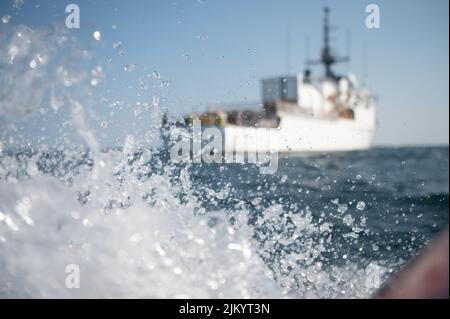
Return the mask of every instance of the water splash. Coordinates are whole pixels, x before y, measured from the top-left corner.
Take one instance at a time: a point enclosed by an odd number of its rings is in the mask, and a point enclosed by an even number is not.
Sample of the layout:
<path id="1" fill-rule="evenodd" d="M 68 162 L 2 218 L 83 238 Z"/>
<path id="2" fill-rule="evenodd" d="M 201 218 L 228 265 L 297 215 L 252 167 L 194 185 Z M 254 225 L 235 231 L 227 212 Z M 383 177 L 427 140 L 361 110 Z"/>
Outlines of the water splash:
<path id="1" fill-rule="evenodd" d="M 199 200 L 193 196 L 185 198 L 190 178 L 183 170 L 176 183 L 170 167 L 158 166 L 151 168 L 144 164 L 156 157 L 149 151 L 138 158 L 134 156 L 137 144 L 133 136 L 128 136 L 121 151 L 102 151 L 95 134 L 90 126 L 84 105 L 69 88 L 76 84 L 87 90 L 93 79 L 104 77 L 101 68 L 93 68 L 91 81 L 83 85 L 79 77 L 67 72 L 65 64 L 60 64 L 50 48 L 51 41 L 60 41 L 61 37 L 48 32 L 18 27 L 1 43 L 12 55 L 1 61 L 6 70 L 0 80 L 4 84 L 0 104 L 1 115 L 22 118 L 25 114 L 35 111 L 48 94 L 55 100 L 62 98 L 70 111 L 70 121 L 89 150 L 81 152 L 62 146 L 58 149 L 39 147 L 31 153 L 2 152 L 0 169 L 0 262 L 2 270 L 0 277 L 0 297 L 240 297 L 281 296 L 264 264 L 252 251 L 253 240 L 234 231 L 226 215 L 219 212 L 211 212 L 206 216 L 198 216 Z M 80 265 L 81 288 L 72 290 L 65 287 L 66 267 L 70 264 Z M 29 65 L 29 57 L 38 54 L 45 57 L 45 63 Z M 53 102 L 55 110 L 63 106 Z"/>
<path id="2" fill-rule="evenodd" d="M 335 239 L 353 240 L 366 231 L 365 219 L 356 220 L 348 214 L 349 206 L 336 199 L 337 213 L 333 220 L 315 217 L 315 212 L 304 202 L 287 207 L 274 201 L 267 206 L 262 188 L 274 193 L 278 186 L 290 183 L 289 175 L 282 175 L 280 179 L 256 188 L 258 195 L 246 202 L 237 198 L 230 183 L 199 187 L 192 178 L 193 166 L 176 166 L 168 162 L 159 150 L 142 147 L 142 138 L 129 134 L 121 148 L 103 150 L 89 119 L 90 100 L 80 98 L 90 95 L 108 76 L 100 65 L 86 67 L 85 63 L 66 63 L 76 61 L 75 56 L 88 57 L 91 53 L 79 48 L 60 30 L 41 30 L 7 24 L 6 31 L 0 34 L 0 50 L 9 53 L 1 58 L 0 65 L 4 71 L 0 77 L 0 116 L 10 119 L 24 119 L 40 113 L 45 103 L 56 113 L 66 109 L 70 119 L 60 127 L 72 127 L 87 149 L 70 142 L 52 147 L 42 144 L 32 150 L 14 150 L 15 142 L 0 145 L 0 297 L 188 297 L 194 298 L 305 297 L 367 297 L 377 287 L 390 268 L 372 262 L 361 265 L 351 262 L 347 253 L 336 257 Z M 68 289 L 65 284 L 66 265 L 79 264 L 81 272 L 80 289 Z M 158 113 L 165 97 L 154 94 L 149 101 L 137 102 Z M 155 70 L 147 77 L 161 86 L 166 82 Z M 108 102 L 111 108 L 120 108 L 124 103 L 120 99 Z M 344 262 L 337 264 L 326 264 L 328 254 Z M 337 230 L 339 223 L 351 229 L 342 236 Z M 220 202 L 234 202 L 231 206 L 219 209 Z M 145 83 L 138 88 L 146 93 L 147 87 Z M 247 206 L 252 204 L 258 215 Z M 315 179 L 312 188 L 322 180 Z M 109 125 L 99 124 L 105 129 Z"/>
<path id="3" fill-rule="evenodd" d="M 46 104 L 46 99 L 51 98 L 61 100 L 67 94 L 68 88 L 81 83 L 86 75 L 82 69 L 74 69 L 69 61 L 76 61 L 85 56 L 76 44 L 76 40 L 68 37 L 64 30 L 58 30 L 30 28 L 22 25 L 16 26 L 9 24 L 2 28 L 0 35 L 0 51 L 8 53 L 0 55 L 0 65 L 2 72 L 0 79 L 0 111 L 2 116 L 15 119 L 22 119 L 29 114 L 35 113 Z"/>

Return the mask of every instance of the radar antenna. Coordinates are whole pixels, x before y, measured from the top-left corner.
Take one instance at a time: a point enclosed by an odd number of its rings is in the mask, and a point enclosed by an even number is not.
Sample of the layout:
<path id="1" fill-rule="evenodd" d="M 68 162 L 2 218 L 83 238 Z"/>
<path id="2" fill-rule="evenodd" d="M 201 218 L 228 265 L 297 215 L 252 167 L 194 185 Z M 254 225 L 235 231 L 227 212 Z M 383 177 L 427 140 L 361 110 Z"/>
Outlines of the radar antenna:
<path id="1" fill-rule="evenodd" d="M 336 57 L 332 55 L 330 44 L 330 34 L 329 15 L 330 9 L 327 7 L 324 8 L 323 32 L 323 42 L 324 42 L 321 55 L 321 59 L 318 61 L 307 61 L 307 65 L 323 64 L 325 68 L 325 76 L 328 78 L 335 78 L 335 76 L 331 69 L 331 66 L 336 63 L 342 62 L 346 62 L 350 61 L 349 57 Z"/>

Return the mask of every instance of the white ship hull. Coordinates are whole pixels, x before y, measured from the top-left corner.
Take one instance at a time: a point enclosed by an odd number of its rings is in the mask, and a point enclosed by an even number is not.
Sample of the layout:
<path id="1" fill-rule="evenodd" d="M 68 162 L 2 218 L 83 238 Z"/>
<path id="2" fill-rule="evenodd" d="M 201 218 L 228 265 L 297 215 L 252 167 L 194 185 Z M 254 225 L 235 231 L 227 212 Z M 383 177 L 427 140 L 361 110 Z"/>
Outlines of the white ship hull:
<path id="1" fill-rule="evenodd" d="M 271 152 L 293 152 L 297 153 L 314 152 L 334 152 L 343 151 L 364 150 L 370 147 L 375 132 L 376 126 L 374 107 L 368 108 L 360 108 L 355 111 L 355 119 L 343 119 L 337 118 L 333 119 L 317 118 L 305 115 L 284 115 L 281 119 L 280 124 L 278 128 L 261 128 L 237 126 L 227 126 L 223 128 L 224 136 L 224 149 L 225 153 Z"/>

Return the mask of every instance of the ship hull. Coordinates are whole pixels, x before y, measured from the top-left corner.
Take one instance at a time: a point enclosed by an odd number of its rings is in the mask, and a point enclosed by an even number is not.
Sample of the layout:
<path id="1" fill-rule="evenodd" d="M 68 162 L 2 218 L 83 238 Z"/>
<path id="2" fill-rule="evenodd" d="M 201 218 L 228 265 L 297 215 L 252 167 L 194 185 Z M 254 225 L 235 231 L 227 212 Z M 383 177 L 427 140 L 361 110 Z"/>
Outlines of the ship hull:
<path id="1" fill-rule="evenodd" d="M 370 110 L 366 109 L 359 112 L 354 120 L 346 119 L 323 119 L 304 116 L 289 115 L 281 118 L 279 127 L 275 128 L 261 128 L 237 126 L 227 126 L 223 128 L 224 138 L 224 149 L 225 153 L 267 152 L 278 152 L 282 153 L 289 152 L 297 153 L 318 152 L 336 152 L 343 151 L 364 150 L 370 148 L 375 131 L 375 122 L 374 113 Z"/>

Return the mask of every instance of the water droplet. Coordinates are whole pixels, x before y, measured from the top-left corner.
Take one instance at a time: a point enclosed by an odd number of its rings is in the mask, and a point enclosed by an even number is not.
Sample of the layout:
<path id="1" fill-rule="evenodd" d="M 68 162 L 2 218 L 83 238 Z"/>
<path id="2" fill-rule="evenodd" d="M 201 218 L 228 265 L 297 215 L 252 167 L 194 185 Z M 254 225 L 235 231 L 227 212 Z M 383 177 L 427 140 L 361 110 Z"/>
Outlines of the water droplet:
<path id="1" fill-rule="evenodd" d="M 348 209 L 348 205 L 346 204 L 339 204 L 337 210 L 338 212 L 342 214 L 346 212 Z"/>
<path id="2" fill-rule="evenodd" d="M 18 9 L 22 7 L 24 3 L 24 0 L 14 0 L 13 3 L 13 7 L 14 9 Z"/>
<path id="3" fill-rule="evenodd" d="M 360 180 L 362 177 L 359 173 L 356 177 L 357 180 Z"/>
<path id="4" fill-rule="evenodd" d="M 351 215 L 346 215 L 343 219 L 344 224 L 348 226 L 351 226 L 354 220 Z"/>
<path id="5" fill-rule="evenodd" d="M 124 67 L 124 71 L 128 72 L 132 72 L 135 68 L 135 65 L 133 64 L 126 64 Z"/>
<path id="6" fill-rule="evenodd" d="M 36 69 L 37 64 L 35 60 L 33 60 L 35 59 L 31 60 L 29 64 L 30 68 L 34 69 L 35 67 Z"/>
<path id="7" fill-rule="evenodd" d="M 252 205 L 257 206 L 261 203 L 262 199 L 263 198 L 255 198 L 251 200 Z"/>
<path id="8" fill-rule="evenodd" d="M 5 15 L 4 17 L 3 15 L 1 19 L 2 23 L 6 24 L 10 22 L 11 18 L 11 16 L 9 15 Z"/>
<path id="9" fill-rule="evenodd" d="M 113 43 L 113 47 L 117 52 L 119 56 L 123 56 L 124 52 L 123 50 L 121 41 L 117 41 Z"/>
<path id="10" fill-rule="evenodd" d="M 132 235 L 129 239 L 129 241 L 133 244 L 138 244 L 142 239 L 142 235 L 138 233 L 136 233 Z"/>
<path id="11" fill-rule="evenodd" d="M 81 215 L 78 211 L 73 211 L 72 210 L 71 215 L 72 218 L 77 220 L 78 219 L 82 216 Z"/>
<path id="12" fill-rule="evenodd" d="M 157 80 L 159 80 L 161 76 L 160 75 L 156 70 L 154 70 L 151 75 L 151 78 Z"/>
<path id="13" fill-rule="evenodd" d="M 174 273 L 178 275 L 182 273 L 182 269 L 178 267 L 175 267 L 173 270 Z"/>
<path id="14" fill-rule="evenodd" d="M 154 107 L 158 107 L 160 102 L 160 100 L 158 96 L 153 96 L 152 99 L 152 104 Z"/>
<path id="15" fill-rule="evenodd" d="M 98 30 L 94 32 L 93 35 L 94 39 L 98 41 L 101 39 L 101 35 L 100 30 L 99 32 Z"/>
<path id="16" fill-rule="evenodd" d="M 365 209 L 366 205 L 364 201 L 359 201 L 356 206 L 357 209 L 361 211 Z"/>
<path id="17" fill-rule="evenodd" d="M 169 87 L 170 86 L 170 82 L 166 80 L 162 80 L 164 81 L 161 81 L 161 85 L 159 86 L 164 87 Z"/>
<path id="18" fill-rule="evenodd" d="M 82 223 L 85 227 L 89 227 L 92 226 L 92 222 L 88 219 L 87 218 L 83 219 Z"/>

